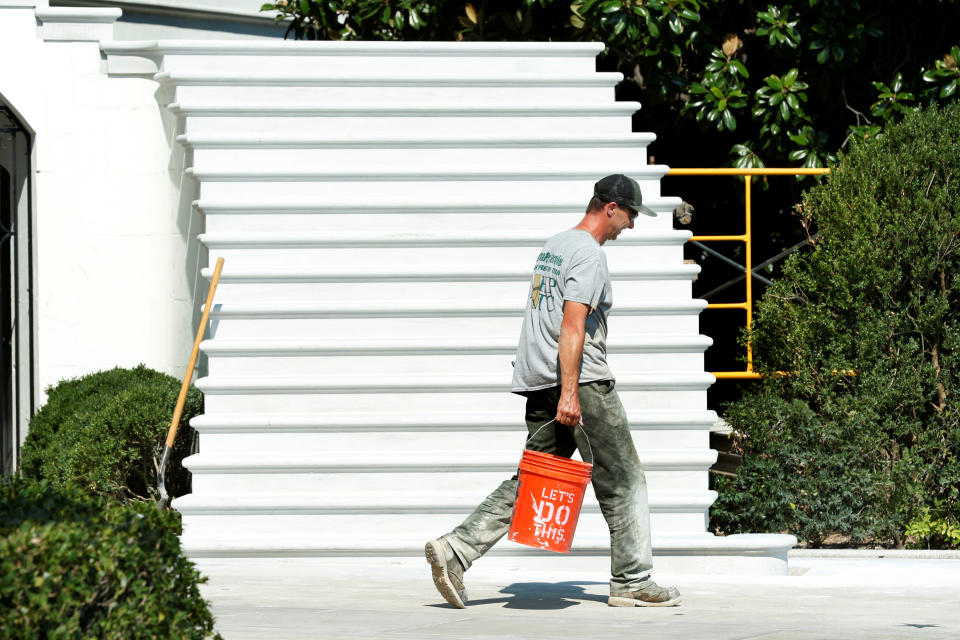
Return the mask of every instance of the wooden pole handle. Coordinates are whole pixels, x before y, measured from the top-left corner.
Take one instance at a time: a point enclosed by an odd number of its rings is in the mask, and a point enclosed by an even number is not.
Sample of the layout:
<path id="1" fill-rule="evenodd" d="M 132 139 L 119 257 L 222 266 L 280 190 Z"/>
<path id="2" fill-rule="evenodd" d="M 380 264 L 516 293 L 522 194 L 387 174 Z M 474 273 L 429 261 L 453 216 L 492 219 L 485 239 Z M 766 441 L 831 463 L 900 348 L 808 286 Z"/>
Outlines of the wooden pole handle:
<path id="1" fill-rule="evenodd" d="M 225 260 L 221 256 L 216 262 L 201 320 L 194 342 L 190 358 L 182 384 L 179 395 L 166 440 L 166 448 L 172 448 L 174 443 L 196 362 L 198 357 L 200 344 L 204 335 L 215 292 Z"/>

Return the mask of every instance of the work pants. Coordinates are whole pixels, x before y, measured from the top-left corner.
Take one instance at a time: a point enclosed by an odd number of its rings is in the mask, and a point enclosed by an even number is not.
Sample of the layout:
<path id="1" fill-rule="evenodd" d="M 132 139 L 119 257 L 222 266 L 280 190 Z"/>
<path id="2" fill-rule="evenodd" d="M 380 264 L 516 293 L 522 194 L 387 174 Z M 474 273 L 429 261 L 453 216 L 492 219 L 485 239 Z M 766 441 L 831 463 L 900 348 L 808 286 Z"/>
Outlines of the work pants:
<path id="1" fill-rule="evenodd" d="M 630 432 L 625 412 L 611 380 L 580 384 L 578 392 L 586 438 L 581 429 L 555 423 L 539 429 L 556 416 L 560 387 L 554 387 L 527 393 L 526 424 L 531 437 L 525 448 L 569 458 L 576 449 L 588 463 L 591 450 L 593 455 L 592 485 L 610 532 L 611 564 L 610 593 L 620 593 L 638 589 L 651 576 L 652 554 L 646 481 Z M 518 475 L 502 483 L 457 527 L 445 536 L 466 570 L 508 532 L 518 489 Z"/>

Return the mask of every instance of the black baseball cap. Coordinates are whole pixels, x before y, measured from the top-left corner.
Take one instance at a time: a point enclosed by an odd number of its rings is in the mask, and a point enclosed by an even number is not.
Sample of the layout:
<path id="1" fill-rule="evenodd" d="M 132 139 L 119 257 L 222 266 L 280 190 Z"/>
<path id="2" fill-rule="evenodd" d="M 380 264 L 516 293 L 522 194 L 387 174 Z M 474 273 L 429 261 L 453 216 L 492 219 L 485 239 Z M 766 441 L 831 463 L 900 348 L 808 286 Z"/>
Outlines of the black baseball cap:
<path id="1" fill-rule="evenodd" d="M 603 178 L 594 185 L 594 196 L 598 197 L 605 202 L 614 202 L 622 206 L 644 214 L 648 216 L 657 216 L 656 212 L 642 204 L 642 198 L 640 186 L 634 179 L 621 174 L 613 174 Z"/>

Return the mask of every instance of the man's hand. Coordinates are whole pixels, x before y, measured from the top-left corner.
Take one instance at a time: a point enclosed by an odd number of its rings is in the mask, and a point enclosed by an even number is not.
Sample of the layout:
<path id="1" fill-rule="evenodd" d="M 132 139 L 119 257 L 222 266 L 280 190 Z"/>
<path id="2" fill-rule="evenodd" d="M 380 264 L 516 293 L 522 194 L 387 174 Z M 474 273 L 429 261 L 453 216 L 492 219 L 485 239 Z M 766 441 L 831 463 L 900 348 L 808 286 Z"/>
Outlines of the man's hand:
<path id="1" fill-rule="evenodd" d="M 565 388 L 561 390 L 561 395 L 556 416 L 556 421 L 564 425 L 575 426 L 581 423 L 581 413 L 578 395 L 576 385 L 570 393 Z"/>
<path id="2" fill-rule="evenodd" d="M 583 303 L 564 301 L 564 312 L 559 339 L 558 351 L 561 373 L 561 391 L 556 418 L 556 422 L 575 427 L 582 421 L 578 394 L 580 367 L 585 334 L 585 320 L 589 310 L 588 306 Z"/>

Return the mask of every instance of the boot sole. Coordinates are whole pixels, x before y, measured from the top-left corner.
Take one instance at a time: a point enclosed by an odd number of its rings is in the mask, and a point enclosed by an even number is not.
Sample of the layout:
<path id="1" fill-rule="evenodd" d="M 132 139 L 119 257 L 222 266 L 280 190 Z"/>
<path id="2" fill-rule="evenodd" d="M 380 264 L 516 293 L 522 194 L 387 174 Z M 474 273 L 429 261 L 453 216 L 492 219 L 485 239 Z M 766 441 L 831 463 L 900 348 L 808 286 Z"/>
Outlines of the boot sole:
<path id="1" fill-rule="evenodd" d="M 661 602 L 649 602 L 633 598 L 612 596 L 608 598 L 608 606 L 615 607 L 666 607 L 677 606 L 682 602 L 680 597 Z"/>
<path id="2" fill-rule="evenodd" d="M 445 556 L 444 552 L 439 542 L 433 540 L 426 543 L 425 548 L 425 557 L 430 566 L 434 583 L 438 591 L 450 605 L 461 609 L 465 608 L 465 603 L 451 581 L 446 567 Z"/>

